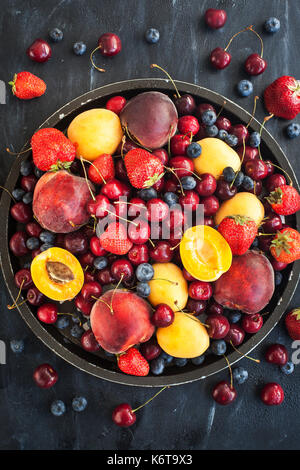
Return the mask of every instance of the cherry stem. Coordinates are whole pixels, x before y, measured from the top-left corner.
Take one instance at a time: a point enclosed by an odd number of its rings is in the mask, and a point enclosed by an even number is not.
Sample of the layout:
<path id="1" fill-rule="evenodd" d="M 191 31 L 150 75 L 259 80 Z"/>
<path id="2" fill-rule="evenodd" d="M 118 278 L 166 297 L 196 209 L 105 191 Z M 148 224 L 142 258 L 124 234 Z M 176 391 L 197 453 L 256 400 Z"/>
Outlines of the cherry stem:
<path id="1" fill-rule="evenodd" d="M 11 192 L 6 188 L 0 185 L 0 189 L 1 189 L 7 192 L 11 198 L 14 202 L 15 204 L 16 202 L 16 201 Z"/>
<path id="2" fill-rule="evenodd" d="M 127 135 L 130 140 L 131 140 L 140 147 L 148 151 L 148 152 L 152 153 L 152 150 L 142 145 L 136 138 L 131 135 L 129 130 L 128 129 L 127 125 L 122 128 L 124 128 Z"/>
<path id="3" fill-rule="evenodd" d="M 243 140 L 243 151 L 242 158 L 240 163 L 239 172 L 241 169 L 244 158 L 245 154 L 245 137 Z M 233 180 L 230 185 L 230 187 L 231 189 L 236 179 L 238 172 L 235 172 L 235 175 Z"/>
<path id="4" fill-rule="evenodd" d="M 229 41 L 227 45 L 224 49 L 224 51 L 228 51 L 227 50 L 229 47 L 234 38 L 238 36 L 240 34 L 249 30 L 252 30 L 253 25 L 251 25 L 245 28 L 233 35 L 231 39 Z"/>
<path id="5" fill-rule="evenodd" d="M 121 156 L 123 160 L 124 156 L 123 152 L 124 146 L 126 142 L 126 137 L 124 134 L 122 138 L 121 151 Z"/>
<path id="6" fill-rule="evenodd" d="M 25 280 L 25 278 L 23 278 L 21 283 L 19 289 L 17 296 L 12 305 L 7 305 L 7 308 L 11 310 L 12 309 L 13 309 L 18 306 L 17 303 L 19 298 L 21 294 L 22 288 L 24 284 Z M 21 305 L 20 303 L 19 305 Z"/>
<path id="7" fill-rule="evenodd" d="M 218 120 L 218 118 L 221 114 L 227 102 L 226 101 L 225 99 L 216 117 Z"/>
<path id="8" fill-rule="evenodd" d="M 223 354 L 224 358 L 226 361 L 229 369 L 230 375 L 230 387 L 232 390 L 233 386 L 233 379 L 232 368 L 231 368 L 228 358 L 224 355 L 226 354 Z"/>
<path id="9" fill-rule="evenodd" d="M 167 388 L 170 388 L 170 386 L 166 386 L 164 387 L 159 391 L 151 398 L 148 400 L 143 404 L 139 406 L 133 410 L 132 409 L 132 413 L 134 413 L 149 403 L 155 398 L 162 392 Z"/>
<path id="10" fill-rule="evenodd" d="M 268 121 L 274 116 L 274 114 L 270 114 L 270 115 L 265 117 L 259 131 L 260 138 L 262 134 L 262 130 L 263 130 L 266 123 Z M 258 150 L 260 159 L 262 160 L 260 145 L 259 143 Z"/>
<path id="11" fill-rule="evenodd" d="M 261 51 L 260 55 L 262 59 L 263 57 L 263 41 L 261 37 L 253 28 L 253 26 L 249 27 L 249 30 L 255 34 L 259 39 L 261 44 Z"/>
<path id="12" fill-rule="evenodd" d="M 181 241 L 180 239 L 179 243 L 178 243 L 174 246 L 170 248 L 170 251 L 173 251 L 174 250 L 180 245 Z"/>
<path id="13" fill-rule="evenodd" d="M 10 150 L 7 146 L 6 150 L 10 155 L 15 156 L 21 155 L 28 152 L 29 151 L 33 149 L 30 147 L 27 149 L 23 151 L 19 152 L 14 152 L 10 151 Z"/>
<path id="14" fill-rule="evenodd" d="M 107 302 L 100 298 L 94 297 L 96 296 L 91 296 L 91 298 L 96 299 L 94 300 L 99 301 L 105 304 L 109 309 L 111 313 L 112 315 L 113 313 L 113 311 L 112 306 L 107 303 Z"/>
<path id="15" fill-rule="evenodd" d="M 171 168 L 164 166 L 164 168 L 171 172 L 176 178 L 177 179 L 180 186 L 180 190 L 183 196 L 185 196 L 185 195 L 181 181 L 179 177 L 175 171 Z"/>
<path id="16" fill-rule="evenodd" d="M 233 344 L 231 339 L 230 342 L 230 343 L 234 350 L 239 353 L 242 357 L 246 357 L 246 358 L 251 360 L 257 363 L 260 363 L 260 360 L 258 359 L 253 358 L 245 354 L 242 354 Z"/>
<path id="17" fill-rule="evenodd" d="M 138 224 L 133 221 L 131 221 L 107 209 L 104 210 L 110 214 L 115 215 L 113 216 L 117 217 L 122 220 L 126 221 L 127 223 L 131 223 L 137 227 L 138 227 Z"/>
<path id="18" fill-rule="evenodd" d="M 257 103 L 257 101 L 259 98 L 259 96 L 255 96 L 254 98 L 254 102 L 252 112 L 251 117 L 247 125 L 246 126 L 247 130 L 253 120 L 255 115 Z"/>
<path id="19" fill-rule="evenodd" d="M 106 70 L 102 68 L 100 68 L 94 63 L 93 56 L 95 52 L 99 49 L 99 46 L 95 48 L 90 54 L 90 60 L 92 64 L 95 69 L 101 72 L 106 72 Z"/>
<path id="20" fill-rule="evenodd" d="M 279 169 L 288 177 L 289 181 L 289 185 L 292 186 L 293 186 L 293 182 L 289 174 L 283 169 L 279 166 L 275 164 L 272 162 L 269 163 L 273 164 L 271 165 Z"/>
<path id="21" fill-rule="evenodd" d="M 151 64 L 150 67 L 153 68 L 157 68 L 164 72 L 168 77 L 172 83 L 174 87 L 178 98 L 181 98 L 181 96 L 176 85 L 174 81 L 168 72 L 160 66 L 156 64 Z"/>
<path id="22" fill-rule="evenodd" d="M 90 193 L 93 200 L 94 201 L 96 201 L 96 199 L 93 193 L 89 184 L 87 176 L 86 169 L 84 165 L 84 160 L 81 156 L 80 158 L 80 162 L 81 162 L 85 177 L 86 182 Z"/>
<path id="23" fill-rule="evenodd" d="M 112 294 L 111 303 L 110 305 L 111 313 L 113 313 L 113 304 L 112 306 L 114 296 L 116 291 L 122 282 L 124 277 L 124 274 L 122 273 L 120 278 Z"/>
<path id="24" fill-rule="evenodd" d="M 106 184 L 106 181 L 102 175 L 99 170 L 94 163 L 88 160 L 84 159 L 81 157 L 83 162 L 89 163 L 89 164 L 93 166 L 99 175 L 102 179 L 104 184 Z"/>

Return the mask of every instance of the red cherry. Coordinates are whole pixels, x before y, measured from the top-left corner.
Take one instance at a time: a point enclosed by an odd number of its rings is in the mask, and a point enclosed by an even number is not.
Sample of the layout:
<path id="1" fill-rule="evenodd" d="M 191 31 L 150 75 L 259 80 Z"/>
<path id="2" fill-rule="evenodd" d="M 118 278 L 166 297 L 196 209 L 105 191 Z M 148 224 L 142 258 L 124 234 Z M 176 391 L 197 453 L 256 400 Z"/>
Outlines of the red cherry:
<path id="1" fill-rule="evenodd" d="M 196 211 L 200 201 L 200 199 L 198 195 L 195 191 L 191 190 L 185 190 L 185 195 L 180 196 L 179 201 L 179 202 L 183 209 L 189 210 L 192 211 Z"/>
<path id="2" fill-rule="evenodd" d="M 259 236 L 259 249 L 265 252 L 269 252 L 271 244 L 272 241 L 274 237 L 272 236 Z"/>
<path id="3" fill-rule="evenodd" d="M 243 156 L 244 150 L 243 145 L 236 150 L 241 159 L 243 158 L 243 164 L 245 164 L 249 161 L 257 159 L 259 155 L 258 149 L 253 147 L 247 146 L 245 146 L 245 151 L 244 158 Z"/>
<path id="4" fill-rule="evenodd" d="M 38 238 L 42 230 L 42 227 L 36 222 L 33 221 L 26 224 L 25 229 L 27 233 L 30 237 L 36 237 Z"/>
<path id="5" fill-rule="evenodd" d="M 51 57 L 52 53 L 50 45 L 44 40 L 39 38 L 34 41 L 29 47 L 26 52 L 29 58 L 30 57 L 33 61 L 40 62 L 44 62 L 48 60 Z"/>
<path id="6" fill-rule="evenodd" d="M 270 176 L 275 173 L 273 172 L 275 171 L 274 168 L 275 168 L 271 161 L 270 160 L 266 160 L 264 161 L 268 168 L 268 175 L 266 176 Z"/>
<path id="7" fill-rule="evenodd" d="M 195 300 L 190 298 L 188 301 L 186 308 L 187 308 L 188 312 L 196 316 L 197 316 L 205 312 L 206 308 L 207 302 L 203 300 Z"/>
<path id="8" fill-rule="evenodd" d="M 198 281 L 193 281 L 189 286 L 188 292 L 190 297 L 195 300 L 207 300 L 211 297 L 213 292 L 211 284 L 207 282 L 196 280 Z"/>
<path id="9" fill-rule="evenodd" d="M 184 268 L 183 267 L 182 272 L 183 276 L 188 282 L 195 281 L 197 280 Z M 177 239 L 176 245 L 178 244 L 178 240 Z"/>
<path id="10" fill-rule="evenodd" d="M 173 323 L 174 319 L 174 313 L 172 309 L 166 304 L 161 304 L 157 305 L 151 319 L 152 323 L 157 327 L 167 327 L 171 325 Z"/>
<path id="11" fill-rule="evenodd" d="M 89 242 L 87 237 L 84 233 L 80 231 L 75 231 L 77 232 L 72 232 L 65 235 L 64 240 L 64 248 L 68 251 L 74 254 L 79 255 L 83 254 L 87 252 L 89 246 Z"/>
<path id="12" fill-rule="evenodd" d="M 274 270 L 277 271 L 281 271 L 287 267 L 288 265 L 288 263 L 284 263 L 276 260 L 277 259 L 272 258 L 270 261 L 272 265 Z"/>
<path id="13" fill-rule="evenodd" d="M 21 179 L 20 185 L 24 191 L 29 192 L 33 192 L 34 189 L 37 182 L 37 178 L 32 174 L 29 175 L 25 176 L 24 175 Z"/>
<path id="14" fill-rule="evenodd" d="M 37 386 L 41 388 L 46 389 L 50 388 L 55 385 L 58 379 L 58 375 L 57 373 L 52 366 L 46 363 L 38 366 L 35 370 L 33 374 L 33 378 Z"/>
<path id="15" fill-rule="evenodd" d="M 41 253 L 41 251 L 39 247 L 38 249 L 34 250 L 31 251 L 31 254 L 33 260 L 37 255 Z"/>
<path id="16" fill-rule="evenodd" d="M 172 260 L 173 256 L 173 252 L 170 245 L 167 241 L 158 241 L 155 246 L 156 247 L 151 247 L 149 251 L 150 256 L 153 261 L 162 263 L 165 262 L 169 262 Z"/>
<path id="17" fill-rule="evenodd" d="M 154 183 L 152 187 L 158 192 L 158 193 L 163 191 L 165 183 L 165 181 L 164 177 L 161 178 L 156 181 L 156 183 Z"/>
<path id="18" fill-rule="evenodd" d="M 88 316 L 90 315 L 93 304 L 92 302 L 88 301 L 83 299 L 82 295 L 79 294 L 75 299 L 75 305 L 78 310 L 84 315 Z"/>
<path id="19" fill-rule="evenodd" d="M 136 416 L 131 407 L 128 403 L 122 403 L 115 408 L 112 415 L 112 419 L 115 424 L 121 427 L 129 427 L 133 425 L 136 421 Z"/>
<path id="20" fill-rule="evenodd" d="M 207 110 L 210 110 L 216 113 L 216 111 L 214 107 L 209 103 L 201 103 L 197 106 L 196 111 L 196 113 L 201 120 L 202 113 Z"/>
<path id="21" fill-rule="evenodd" d="M 84 284 L 81 290 L 81 295 L 84 301 L 89 302 L 93 302 L 96 300 L 92 298 L 94 297 L 98 297 L 100 296 L 102 292 L 102 288 L 100 284 L 99 283 L 94 281 L 95 282 L 89 282 Z"/>
<path id="22" fill-rule="evenodd" d="M 243 316 L 242 323 L 242 327 L 246 333 L 254 334 L 255 333 L 260 330 L 263 325 L 263 317 L 258 313 L 254 314 L 250 314 L 252 315 L 247 314 Z"/>
<path id="23" fill-rule="evenodd" d="M 211 196 L 215 191 L 217 186 L 217 182 L 215 177 L 211 174 L 207 173 L 205 173 L 200 176 L 201 180 L 198 180 L 196 186 L 196 190 L 200 196 L 204 197 L 205 196 Z"/>
<path id="24" fill-rule="evenodd" d="M 34 306 L 38 306 L 42 304 L 45 300 L 45 296 L 34 286 L 35 287 L 31 287 L 27 292 L 27 300 L 30 304 Z"/>
<path id="25" fill-rule="evenodd" d="M 233 345 L 236 346 L 241 345 L 243 341 L 245 336 L 245 332 L 239 325 L 235 324 L 231 324 L 228 332 L 224 339 L 225 339 L 225 341 L 229 343 L 232 342 Z"/>
<path id="26" fill-rule="evenodd" d="M 227 381 L 220 381 L 214 388 L 212 392 L 213 399 L 219 404 L 222 405 L 227 405 L 234 401 L 236 399 L 237 393 L 234 387 L 230 385 Z"/>
<path id="27" fill-rule="evenodd" d="M 128 229 L 128 236 L 131 241 L 135 244 L 142 244 L 146 243 L 149 239 L 150 235 L 150 228 L 149 224 L 145 221 L 143 220 L 135 219 L 134 224 L 130 222 Z M 133 225 L 136 224 L 138 225 Z"/>
<path id="28" fill-rule="evenodd" d="M 119 115 L 126 104 L 126 100 L 124 97 L 120 96 L 114 96 L 108 100 L 105 107 L 109 110 L 113 112 L 118 115 Z"/>
<path id="29" fill-rule="evenodd" d="M 164 220 L 168 217 L 169 213 L 169 207 L 165 202 L 158 198 L 153 198 L 147 202 L 148 218 L 149 221 L 154 222 L 160 222 Z"/>
<path id="30" fill-rule="evenodd" d="M 144 244 L 140 245 L 133 245 L 133 246 L 129 251 L 127 255 L 130 262 L 135 266 L 136 266 L 142 263 L 147 263 L 149 260 L 149 253 L 148 246 Z"/>
<path id="31" fill-rule="evenodd" d="M 178 180 L 173 179 L 169 179 L 165 181 L 164 187 L 164 191 L 167 192 L 176 192 L 176 191 L 178 188 Z"/>
<path id="32" fill-rule="evenodd" d="M 151 339 L 151 340 L 141 344 L 140 351 L 144 358 L 148 361 L 150 361 L 156 358 L 161 354 L 162 350 L 155 340 Z"/>
<path id="33" fill-rule="evenodd" d="M 89 251 L 88 251 L 85 253 L 80 255 L 79 257 L 79 261 L 82 267 L 85 269 L 88 267 L 94 266 L 93 265 L 95 258 L 95 256 Z"/>
<path id="34" fill-rule="evenodd" d="M 104 56 L 108 57 L 116 55 L 120 52 L 122 48 L 121 39 L 116 34 L 112 33 L 103 33 L 98 40 L 98 46 L 101 54 Z"/>
<path id="35" fill-rule="evenodd" d="M 211 314 L 217 314 L 222 315 L 223 313 L 223 308 L 220 304 L 213 300 L 210 304 L 208 308 L 208 313 Z"/>
<path id="36" fill-rule="evenodd" d="M 263 403 L 269 406 L 275 405 L 279 405 L 283 402 L 284 398 L 284 392 L 282 388 L 279 384 L 275 383 L 267 383 L 263 388 L 261 392 L 261 399 Z"/>
<path id="37" fill-rule="evenodd" d="M 100 350 L 100 346 L 95 337 L 92 330 L 90 329 L 86 331 L 83 334 L 80 339 L 81 345 L 83 349 L 89 352 L 96 352 Z"/>
<path id="38" fill-rule="evenodd" d="M 230 132 L 232 126 L 230 121 L 228 118 L 221 116 L 219 116 L 216 121 L 216 125 L 219 130 L 225 130 L 228 132 Z"/>
<path id="39" fill-rule="evenodd" d="M 194 98 L 189 94 L 185 94 L 175 98 L 174 103 L 179 115 L 191 115 L 195 110 L 196 106 Z"/>
<path id="40" fill-rule="evenodd" d="M 265 357 L 267 362 L 279 365 L 284 365 L 287 363 L 288 359 L 288 352 L 285 346 L 281 344 L 274 344 L 270 346 L 269 347 L 265 353 Z"/>
<path id="41" fill-rule="evenodd" d="M 124 145 L 122 141 L 121 142 L 118 147 L 116 151 L 117 156 L 118 155 L 122 153 L 123 155 L 127 153 L 131 150 L 135 148 L 138 148 L 138 145 L 133 142 L 132 140 L 127 137 L 126 137 Z"/>
<path id="42" fill-rule="evenodd" d="M 25 290 L 28 289 L 33 286 L 33 283 L 31 275 L 30 270 L 25 268 L 22 268 L 15 273 L 14 277 L 14 281 L 16 285 L 19 289 Z"/>
<path id="43" fill-rule="evenodd" d="M 162 163 L 163 165 L 167 165 L 169 158 L 168 152 L 165 149 L 161 148 L 153 151 L 152 154 L 158 157 Z"/>
<path id="44" fill-rule="evenodd" d="M 130 261 L 129 261 L 125 259 L 119 259 L 115 261 L 114 261 L 111 266 L 111 273 L 115 280 L 118 281 L 122 279 L 124 281 L 129 280 L 133 277 L 134 273 L 133 267 Z"/>
<path id="45" fill-rule="evenodd" d="M 248 161 L 245 165 L 245 170 L 246 174 L 256 181 L 266 178 L 268 174 L 268 168 L 264 161 L 259 159 L 253 159 L 255 160 Z"/>
<path id="46" fill-rule="evenodd" d="M 238 138 L 238 144 L 236 145 L 243 145 L 243 140 L 246 143 L 249 137 L 249 133 L 248 130 L 245 125 L 241 124 L 237 124 L 237 125 L 232 126 L 230 133 L 234 135 Z"/>
<path id="47" fill-rule="evenodd" d="M 251 190 L 246 192 L 250 192 L 256 195 L 257 196 L 259 196 L 262 192 L 262 181 L 260 180 L 256 180 L 258 181 L 254 181 L 254 188 Z"/>
<path id="48" fill-rule="evenodd" d="M 208 26 L 213 29 L 218 29 L 224 26 L 225 22 L 226 24 L 227 16 L 226 11 L 222 9 L 218 9 L 210 8 L 205 12 L 205 21 Z"/>
<path id="49" fill-rule="evenodd" d="M 185 155 L 186 153 L 187 147 L 191 144 L 189 136 L 180 134 L 176 134 L 171 138 L 170 142 L 170 146 L 171 154 L 174 156 L 181 155 Z"/>
<path id="50" fill-rule="evenodd" d="M 214 195 L 205 197 L 201 200 L 201 204 L 203 204 L 204 216 L 209 216 L 213 215 L 218 211 L 219 207 L 219 202 L 216 196 L 215 197 Z"/>
<path id="51" fill-rule="evenodd" d="M 116 158 L 115 160 L 114 158 L 115 164 L 115 174 L 116 178 L 123 181 L 128 182 L 128 178 L 125 165 L 123 159 L 121 158 Z M 127 153 L 124 151 L 123 149 L 123 153 Z"/>
<path id="52" fill-rule="evenodd" d="M 178 132 L 181 134 L 185 134 L 196 135 L 198 132 L 200 128 L 198 120 L 194 116 L 190 115 L 187 115 L 180 117 L 178 121 Z"/>
<path id="53" fill-rule="evenodd" d="M 175 229 L 181 229 L 181 228 L 185 221 L 185 217 L 180 207 L 175 207 L 170 209 L 170 214 L 169 218 L 164 221 L 165 226 L 171 230 Z"/>
<path id="54" fill-rule="evenodd" d="M 225 316 L 217 314 L 218 315 L 209 315 L 206 320 L 206 324 L 208 325 L 208 332 L 209 336 L 213 339 L 222 339 L 228 334 L 230 327 L 228 320 Z"/>
<path id="55" fill-rule="evenodd" d="M 98 237 L 94 236 L 90 239 L 90 249 L 93 254 L 98 257 L 105 256 L 107 252 L 107 251 L 103 249 L 100 243 L 100 239 Z"/>
<path id="56" fill-rule="evenodd" d="M 277 215 L 273 214 L 275 215 L 269 217 L 269 219 L 264 222 L 262 226 L 264 230 L 265 233 L 274 233 L 282 229 L 282 222 L 281 218 Z"/>
<path id="57" fill-rule="evenodd" d="M 37 316 L 39 320 L 47 324 L 53 324 L 57 321 L 58 311 L 57 305 L 52 303 L 45 303 L 38 308 L 37 312 Z"/>
<path id="58" fill-rule="evenodd" d="M 128 216 L 131 217 L 142 217 L 146 219 L 148 219 L 148 212 L 145 201 L 140 198 L 133 198 L 129 201 L 128 210 Z"/>
<path id="59" fill-rule="evenodd" d="M 10 249 L 16 257 L 20 257 L 25 255 L 30 252 L 29 251 L 26 245 L 27 235 L 24 231 L 18 231 L 14 233 L 10 239 L 9 243 L 9 247 Z"/>
<path id="60" fill-rule="evenodd" d="M 194 164 L 192 160 L 184 156 L 177 156 L 170 159 L 169 164 L 170 168 L 172 168 L 175 172 L 179 178 L 181 178 L 185 176 L 190 176 L 194 170 Z"/>
<path id="61" fill-rule="evenodd" d="M 18 222 L 25 224 L 26 224 L 32 220 L 33 216 L 32 210 L 30 206 L 21 201 L 22 202 L 18 202 L 11 207 L 10 212 L 11 216 Z"/>
<path id="62" fill-rule="evenodd" d="M 87 270 L 85 270 L 84 275 L 84 283 L 93 282 L 96 280 L 96 277 L 94 272 Z"/>
<path id="63" fill-rule="evenodd" d="M 102 185 L 101 189 L 101 193 L 109 199 L 112 200 L 118 200 L 123 194 L 124 196 L 124 183 L 114 178 Z"/>
<path id="64" fill-rule="evenodd" d="M 214 67 L 220 70 L 225 68 L 230 64 L 231 60 L 231 54 L 226 51 L 220 47 L 216 47 L 211 53 L 210 57 L 210 61 L 213 66 Z"/>
<path id="65" fill-rule="evenodd" d="M 245 64 L 245 68 L 246 72 L 250 75 L 254 75 L 255 76 L 260 74 L 263 73 L 267 66 L 267 62 L 258 54 L 257 53 L 253 53 L 246 59 Z"/>
<path id="66" fill-rule="evenodd" d="M 221 200 L 222 202 L 231 198 L 237 193 L 237 189 L 236 186 L 232 185 L 224 180 L 220 178 L 217 183 L 217 187 L 215 192 L 215 196 Z"/>
<path id="67" fill-rule="evenodd" d="M 268 192 L 272 192 L 278 187 L 282 186 L 286 184 L 286 178 L 282 175 L 278 173 L 274 173 L 274 174 L 268 177 L 265 184 Z"/>
<path id="68" fill-rule="evenodd" d="M 90 215 L 93 215 L 99 217 L 97 218 L 102 218 L 108 215 L 107 209 L 108 211 L 110 208 L 110 203 L 109 198 L 101 194 L 100 194 L 95 197 L 95 200 L 91 199 L 87 204 L 87 210 Z"/>
<path id="69" fill-rule="evenodd" d="M 214 220 L 212 216 L 206 216 L 205 218 L 204 216 L 203 224 L 209 226 L 214 227 L 215 225 L 215 224 Z"/>
<path id="70" fill-rule="evenodd" d="M 109 268 L 106 268 L 97 272 L 97 278 L 100 284 L 102 285 L 106 285 L 110 284 L 114 282 L 114 279 L 111 274 Z"/>

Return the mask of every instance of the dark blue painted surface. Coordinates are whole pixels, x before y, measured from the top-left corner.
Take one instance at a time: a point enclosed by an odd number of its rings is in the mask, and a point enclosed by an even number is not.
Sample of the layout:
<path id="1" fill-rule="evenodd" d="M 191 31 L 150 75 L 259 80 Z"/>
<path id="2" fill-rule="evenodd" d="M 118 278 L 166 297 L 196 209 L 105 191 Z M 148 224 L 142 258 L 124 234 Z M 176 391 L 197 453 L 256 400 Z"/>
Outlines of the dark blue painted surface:
<path id="1" fill-rule="evenodd" d="M 252 98 L 239 98 L 235 91 L 235 84 L 247 75 L 242 70 L 242 63 L 251 52 L 259 52 L 259 40 L 249 32 L 242 35 L 231 45 L 232 62 L 229 68 L 221 72 L 212 70 L 207 60 L 211 50 L 218 46 L 224 47 L 231 35 L 251 23 L 261 32 L 263 20 L 270 16 L 277 16 L 281 22 L 281 31 L 274 36 L 263 34 L 268 68 L 264 74 L 253 79 L 254 93 L 260 95 L 267 84 L 280 75 L 287 74 L 300 77 L 300 65 L 296 59 L 299 46 L 299 29 L 300 7 L 298 0 L 212 0 L 208 1 L 186 0 L 100 0 L 66 0 L 41 2 L 37 0 L 2 0 L 0 20 L 1 41 L 0 56 L 0 79 L 8 82 L 17 71 L 28 70 L 44 78 L 48 87 L 46 95 L 30 102 L 21 102 L 7 93 L 7 104 L 0 107 L 1 125 L 1 184 L 3 184 L 11 164 L 11 157 L 4 150 L 7 145 L 16 150 L 20 149 L 36 128 L 45 118 L 71 99 L 93 88 L 123 79 L 162 75 L 148 66 L 154 62 L 166 67 L 174 78 L 204 85 L 233 99 L 248 110 L 252 108 Z M 105 382 L 80 372 L 57 357 L 33 336 L 16 311 L 9 311 L 6 306 L 11 300 L 2 281 L 0 337 L 8 345 L 11 338 L 24 338 L 26 351 L 18 356 L 7 350 L 7 366 L 0 365 L 0 449 L 295 449 L 299 448 L 300 399 L 299 394 L 300 368 L 291 376 L 283 376 L 277 368 L 264 362 L 260 365 L 244 359 L 239 363 L 249 370 L 249 381 L 238 388 L 238 398 L 232 406 L 223 408 L 214 404 L 209 394 L 214 383 L 228 376 L 224 373 L 204 381 L 167 390 L 150 406 L 141 411 L 133 428 L 123 430 L 115 427 L 111 422 L 110 416 L 113 406 L 128 400 L 134 407 L 152 396 L 150 390 L 121 386 Z M 86 42 L 89 51 L 95 47 L 100 34 L 108 31 L 118 32 L 123 42 L 122 54 L 112 59 L 104 59 L 96 54 L 98 64 L 108 70 L 102 75 L 90 67 L 88 54 L 77 58 L 72 52 L 73 42 L 80 40 Z M 62 43 L 53 45 L 53 58 L 46 64 L 37 64 L 30 61 L 25 54 L 26 47 L 37 37 L 47 37 L 47 30 L 57 26 L 63 30 L 65 36 Z M 42 391 L 34 387 L 31 376 L 34 367 L 41 362 L 50 362 L 59 372 L 60 380 L 53 389 Z M 298 151 L 299 140 L 287 141 L 283 132 L 287 122 L 274 120 L 267 126 L 286 152 L 299 178 L 300 172 Z M 265 381 L 279 381 L 286 392 L 286 401 L 278 408 L 267 408 L 260 403 L 258 391 Z M 223 31 L 207 31 L 203 21 L 203 15 L 207 7 L 225 7 L 229 17 Z M 278 326 L 252 355 L 262 358 L 266 345 L 280 341 L 290 347 L 290 341 L 283 326 Z M 71 399 L 80 393 L 89 399 L 88 409 L 83 414 L 75 414 L 71 409 Z M 49 405 L 53 399 L 64 399 L 68 408 L 65 417 L 55 418 L 49 412 Z M 156 45 L 149 46 L 143 39 L 144 30 L 152 26 L 161 31 L 161 41 Z M 257 115 L 261 120 L 265 113 L 262 102 L 258 103 Z M 299 306 L 300 294 L 299 289 L 290 306 Z"/>

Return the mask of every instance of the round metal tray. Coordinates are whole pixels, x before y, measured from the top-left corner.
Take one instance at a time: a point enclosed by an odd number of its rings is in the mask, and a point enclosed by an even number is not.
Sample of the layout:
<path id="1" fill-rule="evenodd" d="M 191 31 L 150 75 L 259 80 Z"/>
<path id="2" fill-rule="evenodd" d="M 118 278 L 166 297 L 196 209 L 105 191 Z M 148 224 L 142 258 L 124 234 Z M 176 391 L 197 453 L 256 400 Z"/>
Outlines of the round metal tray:
<path id="1" fill-rule="evenodd" d="M 225 369 L 227 365 L 223 358 L 218 359 L 210 358 L 201 366 L 195 366 L 189 362 L 184 368 L 177 368 L 173 366 L 166 368 L 164 375 L 158 376 L 137 377 L 126 375 L 120 372 L 112 361 L 106 355 L 88 353 L 81 348 L 79 341 L 64 333 L 52 325 L 46 325 L 39 322 L 34 311 L 26 303 L 18 308 L 20 314 L 37 337 L 54 352 L 73 365 L 84 371 L 100 378 L 123 384 L 138 386 L 155 387 L 167 385 L 178 385 L 201 379 Z M 174 90 L 169 80 L 161 79 L 137 79 L 110 84 L 88 92 L 68 103 L 48 118 L 40 127 L 55 127 L 64 131 L 75 116 L 83 111 L 96 107 L 103 107 L 108 99 L 113 96 L 123 94 L 127 99 L 142 91 L 151 90 L 161 91 L 173 96 Z M 261 330 L 256 334 L 248 338 L 239 348 L 240 354 L 247 354 L 252 350 L 267 336 L 277 323 L 290 302 L 299 280 L 300 262 L 292 263 L 285 271 L 283 283 L 276 291 L 266 311 L 270 312 Z M 16 229 L 16 224 L 9 215 L 11 201 L 9 195 L 4 191 L 1 198 L 0 215 L 2 222 L 0 226 L 0 245 L 1 266 L 6 284 L 12 297 L 16 298 L 18 290 L 14 283 L 14 273 L 19 267 L 18 260 L 9 252 L 8 245 L 9 238 Z M 205 88 L 184 82 L 175 81 L 180 92 L 192 94 L 198 102 L 210 102 L 218 108 L 222 106 L 225 100 L 224 114 L 230 118 L 233 123 L 247 123 L 250 118 L 250 114 L 230 100 L 217 93 Z M 267 130 L 263 129 L 261 147 L 264 158 L 273 160 L 291 176 L 294 186 L 299 188 L 295 175 L 283 151 Z M 17 158 L 13 165 L 6 182 L 6 188 L 11 192 L 14 188 L 18 180 L 21 161 L 30 156 L 30 151 Z M 231 365 L 243 357 L 236 351 L 233 351 L 227 355 Z M 288 222 L 300 230 L 300 214 L 289 217 Z M 254 118 L 249 129 L 253 131 L 259 131 L 260 123 Z"/>

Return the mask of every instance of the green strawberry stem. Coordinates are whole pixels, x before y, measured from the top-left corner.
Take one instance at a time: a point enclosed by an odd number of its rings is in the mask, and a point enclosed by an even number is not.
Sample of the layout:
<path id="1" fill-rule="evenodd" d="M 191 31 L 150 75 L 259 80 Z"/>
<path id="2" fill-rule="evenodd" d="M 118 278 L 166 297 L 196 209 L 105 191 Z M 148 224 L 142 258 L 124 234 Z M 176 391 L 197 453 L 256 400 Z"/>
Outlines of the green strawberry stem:
<path id="1" fill-rule="evenodd" d="M 170 386 L 165 386 L 152 397 L 143 404 L 139 406 L 133 410 L 132 409 L 132 413 L 134 413 L 139 410 L 143 407 L 149 403 L 155 398 L 162 392 L 167 388 L 170 388 Z"/>
<path id="2" fill-rule="evenodd" d="M 296 320 L 299 321 L 300 319 L 300 308 L 295 308 L 297 309 L 293 309 L 291 313 L 291 315 L 296 316 Z"/>

